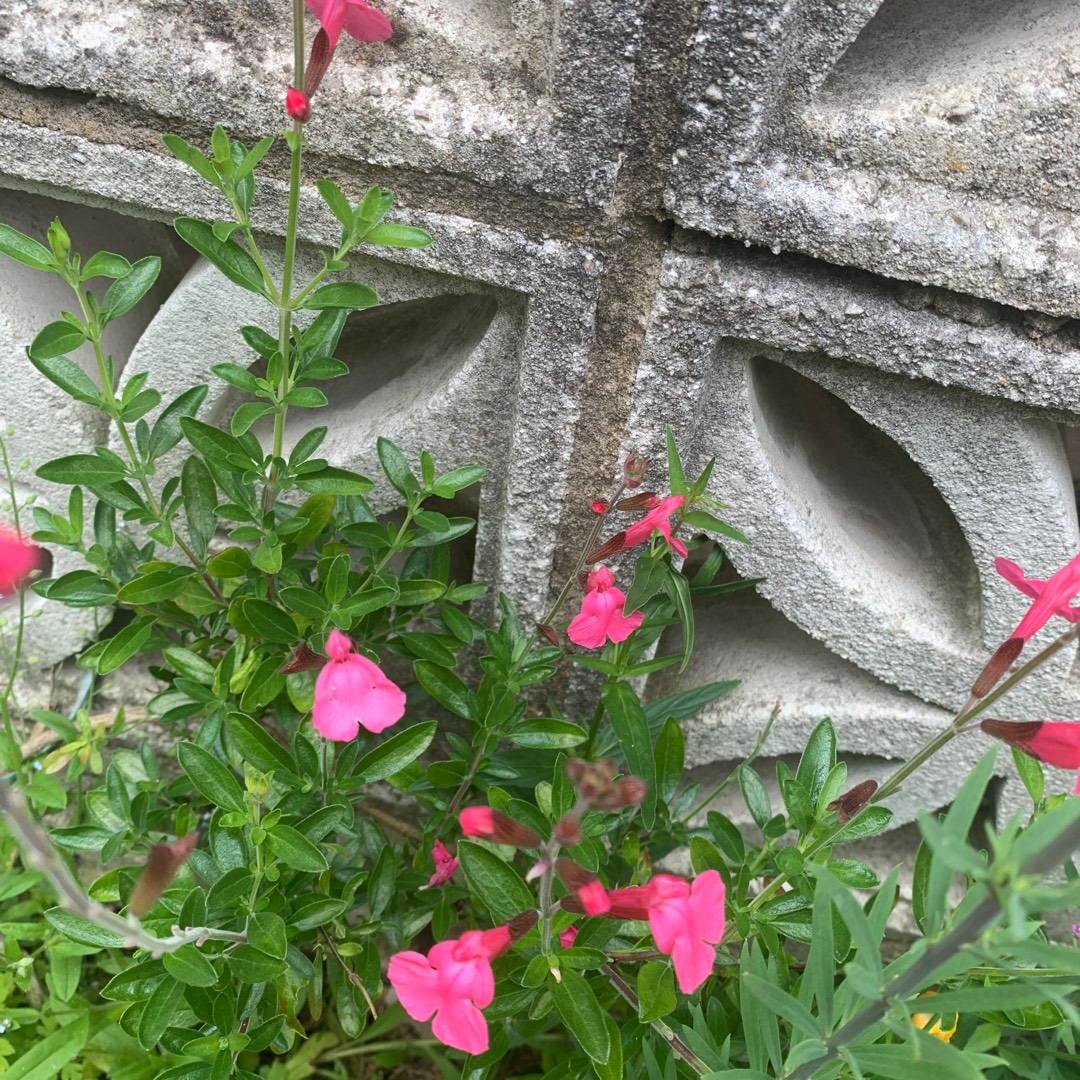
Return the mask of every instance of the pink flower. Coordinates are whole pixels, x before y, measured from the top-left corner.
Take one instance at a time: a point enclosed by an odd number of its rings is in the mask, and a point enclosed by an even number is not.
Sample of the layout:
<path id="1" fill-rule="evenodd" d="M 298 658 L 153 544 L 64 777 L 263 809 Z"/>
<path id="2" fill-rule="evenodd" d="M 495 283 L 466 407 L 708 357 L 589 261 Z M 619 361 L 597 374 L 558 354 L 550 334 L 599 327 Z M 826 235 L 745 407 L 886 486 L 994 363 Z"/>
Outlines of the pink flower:
<path id="1" fill-rule="evenodd" d="M 985 718 L 980 725 L 983 731 L 1006 742 L 1038 760 L 1056 767 L 1067 769 L 1080 769 L 1080 722 L 1071 721 L 1038 722 L 1011 722 Z M 1080 774 L 1078 774 L 1075 793 L 1080 794 Z"/>
<path id="2" fill-rule="evenodd" d="M 995 567 L 999 574 L 1026 595 L 1035 600 L 1011 636 L 1027 641 L 1045 625 L 1051 617 L 1056 615 L 1073 622 L 1080 620 L 1080 608 L 1071 606 L 1070 601 L 1080 593 L 1080 555 L 1079 554 L 1048 580 L 1027 579 L 1021 567 L 1010 560 L 1002 558 L 995 559 Z"/>
<path id="3" fill-rule="evenodd" d="M 494 978 L 490 961 L 504 952 L 537 921 L 536 911 L 531 911 L 517 917 L 508 924 L 488 931 L 468 931 L 459 938 L 437 943 L 426 956 L 409 950 L 391 956 L 388 976 L 404 1009 L 415 1020 L 425 1022 L 434 1016 L 433 1033 L 444 1044 L 471 1054 L 480 1054 L 487 1050 L 489 1043 L 487 1023 L 480 1010 L 489 1005 L 494 998 Z"/>
<path id="4" fill-rule="evenodd" d="M 586 648 L 598 648 L 604 645 L 606 640 L 621 642 L 640 626 L 643 619 L 643 613 L 639 611 L 624 616 L 625 594 L 614 586 L 614 577 L 606 567 L 600 567 L 588 575 L 586 583 L 587 589 L 580 611 L 569 624 L 567 634 L 571 641 Z"/>
<path id="5" fill-rule="evenodd" d="M 669 496 L 660 502 L 641 519 L 626 530 L 625 547 L 630 548 L 649 539 L 654 529 L 660 532 L 675 551 L 684 558 L 687 554 L 687 548 L 681 541 L 671 535 L 670 517 L 684 505 L 684 496 Z"/>
<path id="6" fill-rule="evenodd" d="M 440 886 L 450 881 L 460 863 L 439 840 L 435 840 L 432 852 L 432 856 L 435 867 L 435 871 L 423 889 Z"/>
<path id="7" fill-rule="evenodd" d="M 669 875 L 656 875 L 644 886 L 608 891 L 609 916 L 630 919 L 647 919 L 658 949 L 672 958 L 680 989 L 685 994 L 693 993 L 711 974 L 715 960 L 715 946 L 722 939 L 725 923 L 725 886 L 717 871 L 709 870 L 697 876 L 692 884 L 681 878 Z"/>
<path id="8" fill-rule="evenodd" d="M 502 812 L 489 807 L 478 806 L 463 809 L 459 814 L 459 823 L 465 835 L 477 837 L 493 842 L 517 847 L 538 848 L 543 839 L 533 830 L 511 818 Z"/>
<path id="9" fill-rule="evenodd" d="M 560 932 L 559 939 L 561 948 L 568 949 L 572 947 L 579 932 L 577 926 L 571 926 Z"/>
<path id="10" fill-rule="evenodd" d="M 385 41 L 392 36 L 392 27 L 384 14 L 368 6 L 363 0 L 305 0 L 306 5 L 319 19 L 328 36 L 331 49 L 335 48 L 343 28 L 355 39 L 368 42 Z"/>
<path id="11" fill-rule="evenodd" d="M 358 735 L 360 726 L 373 733 L 378 733 L 397 722 L 404 714 L 406 698 L 404 692 L 385 676 L 376 664 L 355 652 L 348 637 L 334 628 L 327 639 L 326 648 L 329 660 L 317 676 L 313 713 L 313 725 L 323 736 L 335 741 L 350 741 Z"/>
<path id="12" fill-rule="evenodd" d="M 41 568 L 41 549 L 25 540 L 17 533 L 0 525 L 0 594 L 8 595 L 22 586 L 34 571 Z"/>
<path id="13" fill-rule="evenodd" d="M 685 501 L 683 495 L 669 497 L 659 502 L 641 519 L 622 532 L 618 533 L 586 557 L 586 563 L 590 564 L 598 562 L 612 555 L 635 546 L 649 539 L 654 530 L 660 531 L 672 549 L 681 556 L 685 557 L 688 553 L 685 544 L 671 533 L 670 517 L 682 507 Z M 654 497 L 651 493 L 646 493 L 651 503 Z"/>

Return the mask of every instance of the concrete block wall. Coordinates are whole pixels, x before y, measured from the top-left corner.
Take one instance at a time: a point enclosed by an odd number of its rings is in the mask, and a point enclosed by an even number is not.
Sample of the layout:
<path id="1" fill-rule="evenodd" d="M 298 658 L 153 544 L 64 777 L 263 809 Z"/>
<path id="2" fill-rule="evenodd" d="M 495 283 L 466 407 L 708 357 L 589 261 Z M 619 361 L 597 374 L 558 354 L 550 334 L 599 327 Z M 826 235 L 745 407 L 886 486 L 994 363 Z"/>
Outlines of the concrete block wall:
<path id="1" fill-rule="evenodd" d="M 342 40 L 306 130 L 308 176 L 329 175 L 354 199 L 372 182 L 398 192 L 398 216 L 435 234 L 431 250 L 358 255 L 348 273 L 375 286 L 384 305 L 352 317 L 340 355 L 355 368 L 317 423 L 330 423 L 335 462 L 371 472 L 376 434 L 390 435 L 412 456 L 429 447 L 440 465 L 485 462 L 474 570 L 535 615 L 566 572 L 619 457 L 632 447 L 660 457 L 664 425 L 672 425 L 692 466 L 717 458 L 713 490 L 754 544 L 728 550 L 737 574 L 766 579 L 755 589 L 700 606 L 697 655 L 688 673 L 654 675 L 649 695 L 697 681 L 739 677 L 740 688 L 685 724 L 692 762 L 706 770 L 743 756 L 777 698 L 785 704 L 766 753 L 791 754 L 821 716 L 832 715 L 856 777 L 909 752 L 956 709 L 986 657 L 1020 618 L 1026 601 L 991 570 L 994 555 L 1010 556 L 1036 577 L 1052 573 L 1080 548 L 1073 479 L 1080 456 L 1080 252 L 1075 101 L 1080 83 L 1080 4 L 1048 0 L 702 0 L 552 0 L 385 0 L 396 36 L 384 46 Z M 205 145 L 215 122 L 249 142 L 281 128 L 291 51 L 287 0 L 85 0 L 0 0 L 0 219 L 38 235 L 59 212 L 79 247 L 164 256 L 162 281 L 110 345 L 126 376 L 145 369 L 167 397 L 221 360 L 251 363 L 234 328 L 268 316 L 186 251 L 165 223 L 176 214 L 221 215 L 215 196 L 159 144 L 165 130 Z M 0 264 L 0 348 L 11 374 L 0 386 L 0 420 L 15 423 L 14 456 L 36 462 L 107 437 L 83 407 L 62 403 L 21 357 L 25 342 L 61 301 L 22 266 Z M 1077 717 L 1080 695 L 1074 650 L 1003 706 L 1005 717 Z M 982 744 L 974 737 L 912 779 L 895 822 L 945 803 Z M 279 145 L 266 159 L 254 217 L 270 248 L 284 221 L 285 157 Z M 72 653 L 95 627 L 46 610 L 36 622 L 32 650 L 52 662 Z M 311 189 L 301 200 L 306 258 L 334 239 L 337 224 Z M 236 402 L 219 387 L 208 411 L 224 420 Z M 1019 802 L 1003 756 L 1002 808 Z M 23 476 L 44 502 L 58 494 Z"/>

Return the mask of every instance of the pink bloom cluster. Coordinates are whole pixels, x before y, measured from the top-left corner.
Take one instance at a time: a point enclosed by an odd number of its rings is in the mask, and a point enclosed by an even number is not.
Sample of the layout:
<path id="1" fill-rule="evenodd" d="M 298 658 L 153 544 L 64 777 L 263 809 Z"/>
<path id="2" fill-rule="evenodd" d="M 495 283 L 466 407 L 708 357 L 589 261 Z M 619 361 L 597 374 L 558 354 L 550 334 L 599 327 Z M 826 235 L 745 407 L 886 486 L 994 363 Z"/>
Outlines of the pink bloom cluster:
<path id="1" fill-rule="evenodd" d="M 711 974 L 715 960 L 715 946 L 722 940 L 725 924 L 725 886 L 717 870 L 708 870 L 697 876 L 692 883 L 676 876 L 659 874 L 642 886 L 610 890 L 598 890 L 599 882 L 588 882 L 577 889 L 577 897 L 585 913 L 623 919 L 648 920 L 658 950 L 671 956 L 680 990 L 687 994 L 693 993 Z"/>
<path id="2" fill-rule="evenodd" d="M 387 678 L 375 663 L 354 651 L 352 641 L 335 628 L 327 638 L 326 649 L 329 659 L 317 677 L 312 720 L 316 729 L 327 738 L 336 741 L 350 741 L 358 735 L 361 725 L 370 732 L 377 733 L 397 722 L 404 714 L 406 697 L 403 691 Z"/>
<path id="3" fill-rule="evenodd" d="M 642 624 L 643 615 L 640 611 L 624 615 L 625 594 L 614 586 L 614 576 L 606 567 L 600 567 L 588 574 L 586 581 L 586 592 L 580 612 L 572 619 L 567 629 L 567 635 L 574 643 L 586 648 L 598 648 L 603 646 L 606 640 L 620 643 Z"/>
<path id="4" fill-rule="evenodd" d="M 586 557 L 586 562 L 591 564 L 638 545 L 649 539 L 654 531 L 659 531 L 674 551 L 684 558 L 688 553 L 685 544 L 672 534 L 670 519 L 684 504 L 685 500 L 682 495 L 668 497 L 656 503 L 645 516 L 622 532 L 618 533 Z"/>
<path id="5" fill-rule="evenodd" d="M 17 533 L 0 525 L 0 594 L 7 595 L 12 593 L 22 586 L 33 572 L 41 567 L 41 549 L 26 541 Z"/>
<path id="6" fill-rule="evenodd" d="M 481 1054 L 489 1048 L 488 1024 L 480 1011 L 492 1003 L 494 995 L 494 977 L 490 963 L 537 922 L 537 912 L 531 911 L 518 916 L 508 924 L 486 931 L 468 931 L 459 938 L 441 942 L 432 947 L 427 956 L 413 951 L 401 952 L 391 956 L 388 975 L 402 1005 L 410 1017 L 421 1022 L 434 1018 L 432 1029 L 435 1037 L 447 1045 L 471 1054 Z"/>

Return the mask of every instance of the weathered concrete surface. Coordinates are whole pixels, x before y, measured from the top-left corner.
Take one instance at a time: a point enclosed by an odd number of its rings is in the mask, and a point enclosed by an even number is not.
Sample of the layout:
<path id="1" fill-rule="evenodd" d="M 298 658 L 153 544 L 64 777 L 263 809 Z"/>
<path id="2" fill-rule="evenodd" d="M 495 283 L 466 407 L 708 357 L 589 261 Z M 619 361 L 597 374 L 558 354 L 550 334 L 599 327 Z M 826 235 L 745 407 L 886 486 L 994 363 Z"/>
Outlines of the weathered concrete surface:
<path id="1" fill-rule="evenodd" d="M 770 248 L 798 250 L 835 262 L 1056 314 L 1080 314 L 1080 238 L 1074 217 L 1080 195 L 1076 170 L 1078 129 L 1074 123 L 1080 8 L 1047 0 L 1016 4 L 1003 0 L 961 0 L 945 5 L 929 0 L 796 0 L 759 0 L 736 4 L 712 0 L 703 5 L 682 101 L 684 113 L 666 202 L 679 223 L 715 234 L 729 234 Z"/>

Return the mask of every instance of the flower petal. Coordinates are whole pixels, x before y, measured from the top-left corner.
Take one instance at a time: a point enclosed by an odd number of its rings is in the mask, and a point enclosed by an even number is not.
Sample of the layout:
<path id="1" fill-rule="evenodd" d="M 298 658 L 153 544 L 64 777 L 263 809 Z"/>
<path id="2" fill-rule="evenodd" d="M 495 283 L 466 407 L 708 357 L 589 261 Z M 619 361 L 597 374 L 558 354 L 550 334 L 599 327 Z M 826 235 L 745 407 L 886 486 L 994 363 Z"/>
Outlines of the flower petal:
<path id="1" fill-rule="evenodd" d="M 715 948 L 692 935 L 684 935 L 676 941 L 671 955 L 680 990 L 685 994 L 691 994 L 712 974 L 715 958 Z"/>
<path id="2" fill-rule="evenodd" d="M 379 42 L 389 39 L 393 32 L 391 24 L 384 14 L 359 0 L 348 0 L 344 18 L 344 28 L 355 39 L 367 42 Z"/>
<path id="3" fill-rule="evenodd" d="M 359 732 L 359 724 L 354 707 L 331 696 L 320 697 L 316 694 L 312 716 L 313 725 L 318 732 L 330 740 L 346 742 L 355 739 Z"/>
<path id="4" fill-rule="evenodd" d="M 391 956 L 388 973 L 388 977 L 397 992 L 400 1003 L 412 1019 L 426 1022 L 444 1003 L 444 995 L 439 986 L 438 975 L 424 955 L 411 951 L 404 951 Z"/>
<path id="5" fill-rule="evenodd" d="M 331 51 L 335 48 L 346 18 L 346 0 L 305 0 L 307 7 L 318 17 L 323 28 L 328 35 Z"/>
<path id="6" fill-rule="evenodd" d="M 723 936 L 725 925 L 725 885 L 717 870 L 707 870 L 696 877 L 692 883 L 689 903 L 692 933 L 706 942 L 719 943 Z"/>
<path id="7" fill-rule="evenodd" d="M 485 1052 L 490 1044 L 487 1023 L 479 1009 L 470 1001 L 459 999 L 448 1000 L 439 1010 L 433 1024 L 433 1034 L 446 1045 L 475 1055 Z"/>

